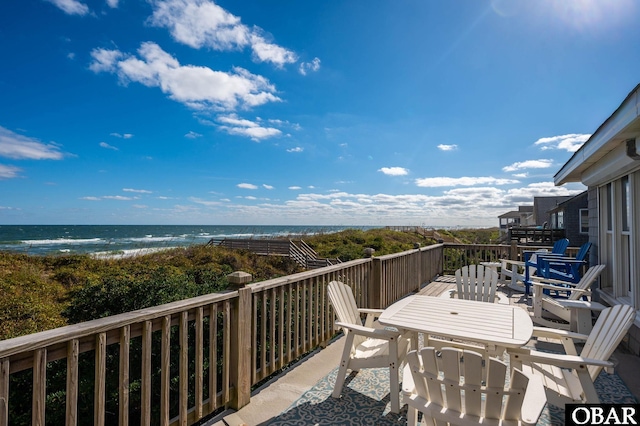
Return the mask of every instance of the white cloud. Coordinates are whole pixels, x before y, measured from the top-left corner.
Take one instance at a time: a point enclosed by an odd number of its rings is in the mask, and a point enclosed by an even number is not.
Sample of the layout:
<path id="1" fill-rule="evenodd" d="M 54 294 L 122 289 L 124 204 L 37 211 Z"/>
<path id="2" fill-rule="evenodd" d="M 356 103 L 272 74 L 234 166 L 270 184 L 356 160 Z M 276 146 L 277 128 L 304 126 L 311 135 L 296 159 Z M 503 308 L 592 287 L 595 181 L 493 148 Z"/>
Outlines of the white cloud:
<path id="1" fill-rule="evenodd" d="M 133 136 L 133 134 L 125 133 L 126 134 L 114 133 L 110 133 L 111 136 L 119 138 L 128 139 L 132 138 Z"/>
<path id="2" fill-rule="evenodd" d="M 380 169 L 377 171 L 381 172 L 386 175 L 395 176 L 401 176 L 406 175 L 409 173 L 408 169 L 401 167 L 384 167 Z"/>
<path id="3" fill-rule="evenodd" d="M 289 187 L 288 188 L 288 189 L 293 190 L 298 190 L 303 189 L 299 186 L 291 186 Z"/>
<path id="4" fill-rule="evenodd" d="M 254 196 L 245 196 L 244 199 L 251 200 L 256 200 L 258 199 Z"/>
<path id="5" fill-rule="evenodd" d="M 115 50 L 95 49 L 90 53 L 93 59 L 89 68 L 95 72 L 107 72 L 116 74 L 122 84 L 137 82 L 149 87 L 157 87 L 171 99 L 197 110 L 210 109 L 227 111 L 258 106 L 270 102 L 282 101 L 274 94 L 276 89 L 266 78 L 252 74 L 243 68 L 235 67 L 231 73 L 216 71 L 206 67 L 186 65 L 180 65 L 179 61 L 152 42 L 144 42 L 138 50 L 139 58 Z"/>
<path id="6" fill-rule="evenodd" d="M 99 197 L 91 196 L 80 197 L 81 200 L 94 201 L 100 201 L 101 199 Z"/>
<path id="7" fill-rule="evenodd" d="M 141 189 L 123 188 L 122 191 L 125 192 L 139 193 L 146 194 L 151 194 L 152 192 L 152 191 Z"/>
<path id="8" fill-rule="evenodd" d="M 262 187 L 268 190 L 270 190 L 274 189 L 274 187 L 270 185 L 265 184 L 261 185 L 264 186 Z"/>
<path id="9" fill-rule="evenodd" d="M 18 177 L 18 173 L 22 170 L 18 168 L 13 166 L 5 165 L 0 164 L 0 179 L 9 179 Z"/>
<path id="10" fill-rule="evenodd" d="M 105 142 L 100 142 L 99 145 L 101 147 L 107 149 L 118 151 L 119 149 L 116 147 L 109 144 Z"/>
<path id="11" fill-rule="evenodd" d="M 241 119 L 235 114 L 228 114 L 230 115 L 220 116 L 216 120 L 224 124 L 218 128 L 230 134 L 248 137 L 257 142 L 263 139 L 281 135 L 282 132 L 278 129 L 271 127 L 264 127 L 257 123 L 246 119 Z"/>
<path id="12" fill-rule="evenodd" d="M 264 31 L 256 26 L 251 28 L 241 23 L 241 19 L 209 0 L 152 0 L 153 13 L 149 20 L 152 25 L 168 29 L 174 39 L 193 48 L 199 49 L 205 47 L 220 51 L 241 50 L 248 46 L 252 49 L 254 60 L 262 62 L 270 62 L 279 67 L 297 60 L 295 53 L 285 48 L 269 42 L 264 35 Z"/>
<path id="13" fill-rule="evenodd" d="M 201 134 L 197 133 L 193 131 L 189 131 L 185 136 L 187 138 L 193 139 L 198 138 L 204 136 Z"/>
<path id="14" fill-rule="evenodd" d="M 44 144 L 36 139 L 18 134 L 0 126 L 0 157 L 15 159 L 46 160 L 59 160 L 63 158 L 63 154 L 59 151 L 59 147 L 54 144 Z"/>
<path id="15" fill-rule="evenodd" d="M 455 144 L 448 145 L 444 144 L 440 144 L 436 147 L 439 149 L 443 151 L 451 151 L 459 149 L 457 148 L 459 147 Z"/>
<path id="16" fill-rule="evenodd" d="M 320 65 L 321 63 L 320 59 L 316 57 L 310 62 L 302 62 L 299 67 L 299 73 L 306 76 L 309 71 L 316 72 L 320 69 Z"/>
<path id="17" fill-rule="evenodd" d="M 128 197 L 117 195 L 115 196 L 103 196 L 102 199 L 112 200 L 123 201 L 128 201 L 138 199 L 134 197 Z"/>
<path id="18" fill-rule="evenodd" d="M 505 172 L 511 172 L 524 169 L 533 169 L 550 168 L 553 164 L 553 160 L 549 159 L 540 159 L 536 160 L 529 160 L 521 162 L 517 162 L 503 168 L 502 170 Z"/>
<path id="19" fill-rule="evenodd" d="M 112 8 L 117 8 L 119 3 L 119 0 L 106 0 L 107 5 Z"/>
<path id="20" fill-rule="evenodd" d="M 248 183 L 241 183 L 236 186 L 239 188 L 244 189 L 248 189 L 253 190 L 258 189 L 258 186 Z"/>
<path id="21" fill-rule="evenodd" d="M 433 178 L 424 178 L 416 179 L 415 184 L 420 187 L 445 187 L 460 186 L 491 185 L 504 185 L 518 183 L 519 181 L 511 179 L 502 179 L 491 177 L 462 177 L 458 178 L 444 177 L 435 177 Z"/>
<path id="22" fill-rule="evenodd" d="M 304 149 L 301 147 L 296 147 L 288 149 L 285 151 L 292 153 L 296 153 L 303 152 Z"/>
<path id="23" fill-rule="evenodd" d="M 89 9 L 88 6 L 76 0 L 46 0 L 53 4 L 67 14 L 72 15 L 85 15 L 89 13 Z"/>
<path id="24" fill-rule="evenodd" d="M 575 152 L 590 138 L 591 134 L 568 134 L 543 138 L 538 139 L 533 145 L 541 145 L 542 150 L 558 149 L 565 150 L 569 152 Z"/>

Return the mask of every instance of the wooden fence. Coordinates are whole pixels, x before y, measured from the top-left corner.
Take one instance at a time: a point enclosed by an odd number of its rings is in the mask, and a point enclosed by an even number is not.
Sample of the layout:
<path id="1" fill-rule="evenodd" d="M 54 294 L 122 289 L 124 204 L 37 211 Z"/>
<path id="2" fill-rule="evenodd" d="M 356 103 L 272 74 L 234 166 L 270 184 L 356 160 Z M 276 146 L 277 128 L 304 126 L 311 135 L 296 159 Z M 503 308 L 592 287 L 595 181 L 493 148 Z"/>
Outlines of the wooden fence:
<path id="1" fill-rule="evenodd" d="M 334 315 L 326 296 L 326 285 L 333 280 L 340 280 L 351 286 L 359 306 L 384 308 L 462 262 L 493 261 L 511 250 L 510 246 L 494 246 L 437 244 L 390 255 L 356 260 L 253 284 L 237 290 L 207 295 L 6 340 L 0 342 L 0 426 L 12 424 L 96 424 L 189 424 L 225 407 L 239 408 L 249 403 L 251 388 L 317 347 L 326 345 L 335 334 Z"/>

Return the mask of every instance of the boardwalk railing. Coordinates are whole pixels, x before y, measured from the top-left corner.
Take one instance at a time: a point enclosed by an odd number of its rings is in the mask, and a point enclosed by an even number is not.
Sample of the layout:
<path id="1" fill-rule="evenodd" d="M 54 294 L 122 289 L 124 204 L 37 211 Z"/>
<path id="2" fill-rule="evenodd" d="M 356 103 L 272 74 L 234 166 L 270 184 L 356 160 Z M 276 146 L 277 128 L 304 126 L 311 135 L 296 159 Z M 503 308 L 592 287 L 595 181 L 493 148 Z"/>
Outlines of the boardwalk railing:
<path id="1" fill-rule="evenodd" d="M 390 255 L 361 259 L 248 285 L 238 290 L 207 295 L 6 340 L 0 342 L 0 426 L 12 424 L 121 424 L 190 424 L 224 407 L 238 408 L 249 404 L 251 388 L 317 347 L 323 347 L 335 336 L 334 315 L 326 296 L 326 287 L 331 280 L 339 280 L 351 286 L 359 306 L 384 308 L 463 261 L 491 261 L 509 251 L 509 246 L 482 246 L 438 244 Z"/>

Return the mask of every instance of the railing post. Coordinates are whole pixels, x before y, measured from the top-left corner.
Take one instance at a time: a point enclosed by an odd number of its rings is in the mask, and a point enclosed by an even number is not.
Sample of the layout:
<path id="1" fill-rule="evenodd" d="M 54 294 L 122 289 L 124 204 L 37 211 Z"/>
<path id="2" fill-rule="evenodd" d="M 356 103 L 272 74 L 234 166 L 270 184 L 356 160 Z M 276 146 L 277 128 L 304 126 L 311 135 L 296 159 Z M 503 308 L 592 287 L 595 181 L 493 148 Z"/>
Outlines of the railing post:
<path id="1" fill-rule="evenodd" d="M 510 249 L 510 259 L 513 260 L 518 260 L 518 255 L 517 242 L 516 240 L 512 240 L 511 242 Z"/>
<path id="2" fill-rule="evenodd" d="M 382 263 L 381 259 L 372 256 L 372 269 L 369 282 L 368 291 L 368 297 L 367 306 L 371 308 L 381 308 L 382 276 Z"/>
<path id="3" fill-rule="evenodd" d="M 230 402 L 231 409 L 239 409 L 250 403 L 251 381 L 251 356 L 252 352 L 251 348 L 252 306 L 252 292 L 251 288 L 245 287 L 238 290 L 238 298 L 237 303 L 233 307 L 231 322 L 231 341 L 236 343 L 231 348 L 231 363 L 230 380 L 236 391 L 233 398 Z"/>

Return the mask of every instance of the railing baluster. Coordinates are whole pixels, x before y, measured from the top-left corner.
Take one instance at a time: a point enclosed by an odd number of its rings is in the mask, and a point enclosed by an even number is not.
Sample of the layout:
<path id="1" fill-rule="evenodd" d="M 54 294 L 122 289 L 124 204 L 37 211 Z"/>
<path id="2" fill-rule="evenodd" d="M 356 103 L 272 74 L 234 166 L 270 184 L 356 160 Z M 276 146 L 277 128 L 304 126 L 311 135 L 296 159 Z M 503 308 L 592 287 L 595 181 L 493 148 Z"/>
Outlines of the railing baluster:
<path id="1" fill-rule="evenodd" d="M 284 320 L 285 299 L 284 286 L 280 286 L 278 290 L 279 297 L 278 312 L 279 313 L 278 318 L 278 363 L 277 368 L 282 369 L 284 365 L 284 344 L 285 340 L 284 338 L 286 330 Z"/>
<path id="2" fill-rule="evenodd" d="M 9 412 L 8 408 L 9 392 L 10 368 L 10 362 L 8 358 L 3 358 L 5 359 L 0 359 L 0 426 L 8 426 L 9 422 L 9 418 L 8 416 Z"/>
<path id="3" fill-rule="evenodd" d="M 202 419 L 203 414 L 203 366 L 203 309 L 202 305 L 196 309 L 195 326 L 195 410 L 196 420 Z"/>
<path id="4" fill-rule="evenodd" d="M 210 304 L 210 311 L 209 334 L 209 412 L 213 412 L 217 407 L 217 379 L 218 375 L 217 368 L 217 353 L 218 349 L 217 340 L 218 327 L 217 314 L 217 304 Z"/>
<path id="5" fill-rule="evenodd" d="M 230 318 L 231 304 L 228 300 L 224 300 L 223 311 L 223 358 L 222 381 L 222 386 L 223 404 L 230 400 L 229 389 L 231 357 L 231 347 Z"/>
<path id="6" fill-rule="evenodd" d="M 105 394 L 106 378 L 106 333 L 103 332 L 98 334 L 96 338 L 95 357 L 95 373 L 94 406 L 94 424 L 97 426 L 103 426 L 105 419 Z"/>
<path id="7" fill-rule="evenodd" d="M 169 404 L 170 388 L 170 345 L 171 323 L 171 315 L 167 315 L 162 318 L 161 339 L 161 376 L 160 413 L 160 422 L 162 426 L 168 426 L 170 418 Z"/>
<path id="8" fill-rule="evenodd" d="M 261 355 L 260 360 L 260 371 L 259 378 L 262 379 L 266 377 L 266 373 L 267 347 L 267 324 L 268 320 L 267 305 L 267 291 L 263 291 L 261 299 L 261 311 L 260 315 L 261 319 L 261 327 L 260 350 Z"/>
<path id="9" fill-rule="evenodd" d="M 270 320 L 270 342 L 271 342 L 269 350 L 269 366 L 270 364 L 269 374 L 273 373 L 276 369 L 277 347 L 276 329 L 277 315 L 278 314 L 277 307 L 277 298 L 276 289 L 272 288 L 270 291 L 271 307 L 269 314 Z"/>
<path id="10" fill-rule="evenodd" d="M 179 328 L 180 351 L 179 366 L 179 421 L 180 425 L 187 426 L 188 404 L 188 311 L 184 311 L 180 313 Z"/>
<path id="11" fill-rule="evenodd" d="M 119 351 L 119 426 L 127 426 L 129 419 L 129 359 L 130 337 L 130 326 L 126 325 L 120 329 Z"/>
<path id="12" fill-rule="evenodd" d="M 67 371 L 66 394 L 66 426 L 75 426 L 77 422 L 78 386 L 78 379 L 79 343 L 78 339 L 73 339 L 67 343 Z"/>
<path id="13" fill-rule="evenodd" d="M 141 424 L 144 426 L 149 426 L 151 421 L 151 371 L 152 339 L 152 321 L 144 321 L 142 333 L 142 361 L 141 384 Z"/>
<path id="14" fill-rule="evenodd" d="M 35 351 L 33 357 L 33 385 L 32 408 L 32 426 L 43 426 L 45 422 L 46 394 L 46 376 L 47 354 L 46 348 L 42 348 Z"/>

